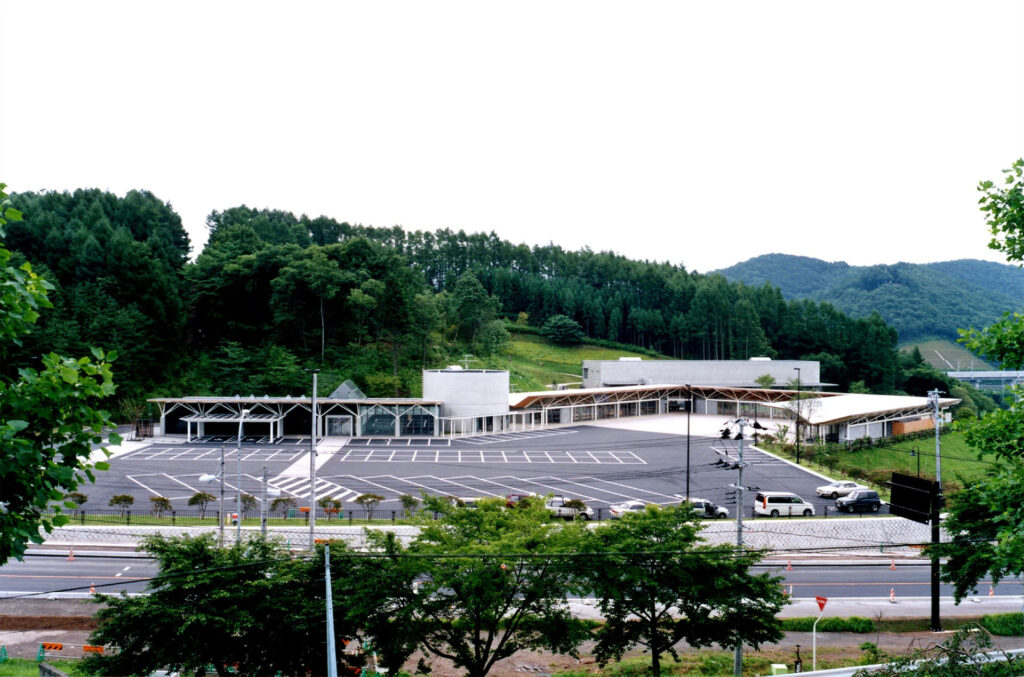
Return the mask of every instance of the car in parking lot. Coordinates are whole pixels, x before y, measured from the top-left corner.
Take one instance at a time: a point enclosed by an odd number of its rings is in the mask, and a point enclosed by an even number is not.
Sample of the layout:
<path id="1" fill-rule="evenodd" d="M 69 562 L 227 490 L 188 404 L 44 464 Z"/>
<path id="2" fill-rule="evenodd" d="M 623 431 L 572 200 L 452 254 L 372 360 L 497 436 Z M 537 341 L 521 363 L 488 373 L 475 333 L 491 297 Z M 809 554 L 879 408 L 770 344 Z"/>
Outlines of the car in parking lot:
<path id="1" fill-rule="evenodd" d="M 510 493 L 506 495 L 506 502 L 505 504 L 507 508 L 512 508 L 525 499 L 535 497 L 535 494 L 529 493 Z"/>
<path id="2" fill-rule="evenodd" d="M 814 506 L 792 492 L 760 491 L 755 494 L 754 511 L 755 515 L 775 517 L 799 515 L 809 517 L 814 515 Z"/>
<path id="3" fill-rule="evenodd" d="M 836 506 L 837 510 L 847 512 L 878 512 L 882 504 L 882 502 L 876 491 L 864 488 L 862 488 L 836 500 Z"/>
<path id="4" fill-rule="evenodd" d="M 728 508 L 713 503 L 707 499 L 690 497 L 689 501 L 696 512 L 703 518 L 720 519 L 724 519 L 729 517 L 729 512 Z"/>
<path id="5" fill-rule="evenodd" d="M 615 505 L 609 506 L 609 514 L 611 519 L 620 519 L 625 515 L 631 513 L 636 513 L 645 512 L 647 503 L 641 501 L 633 500 Z"/>
<path id="6" fill-rule="evenodd" d="M 545 506 L 553 516 L 561 518 L 571 519 L 590 520 L 594 519 L 594 512 L 592 508 L 585 506 L 581 510 L 572 506 L 573 499 L 567 499 L 561 496 L 556 496 L 545 500 Z"/>
<path id="7" fill-rule="evenodd" d="M 845 496 L 855 490 L 868 488 L 853 481 L 834 481 L 825 485 L 817 487 L 815 491 L 818 496 L 835 499 L 841 496 Z"/>

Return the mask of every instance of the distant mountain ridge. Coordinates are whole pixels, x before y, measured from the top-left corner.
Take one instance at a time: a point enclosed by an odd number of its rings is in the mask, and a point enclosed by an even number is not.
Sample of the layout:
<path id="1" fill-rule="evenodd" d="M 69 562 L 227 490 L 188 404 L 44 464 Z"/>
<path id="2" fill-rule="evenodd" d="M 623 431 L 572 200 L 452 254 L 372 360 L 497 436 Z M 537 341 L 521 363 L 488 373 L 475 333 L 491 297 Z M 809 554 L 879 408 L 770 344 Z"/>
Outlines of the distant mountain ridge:
<path id="1" fill-rule="evenodd" d="M 864 317 L 876 310 L 887 323 L 898 331 L 901 342 L 930 337 L 956 339 L 960 328 L 985 326 L 1000 318 L 1005 311 L 1020 311 L 1024 305 L 1024 271 L 1016 266 L 972 259 L 966 259 L 925 264 L 898 263 L 889 265 L 851 266 L 843 262 L 828 262 L 814 258 L 781 254 L 766 254 L 714 272 L 730 280 L 758 287 L 766 283 L 779 288 L 784 297 L 789 300 L 806 299 L 831 303 L 838 309 L 854 317 Z"/>

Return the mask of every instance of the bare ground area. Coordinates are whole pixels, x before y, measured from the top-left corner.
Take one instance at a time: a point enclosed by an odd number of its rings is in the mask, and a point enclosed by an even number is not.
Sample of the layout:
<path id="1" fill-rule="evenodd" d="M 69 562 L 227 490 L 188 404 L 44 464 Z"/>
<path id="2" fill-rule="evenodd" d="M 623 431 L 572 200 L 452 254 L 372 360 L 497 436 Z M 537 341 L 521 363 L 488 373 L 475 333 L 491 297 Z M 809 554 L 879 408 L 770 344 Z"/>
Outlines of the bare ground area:
<path id="1" fill-rule="evenodd" d="M 25 600 L 0 600 L 0 641 L 12 657 L 35 658 L 41 642 L 58 642 L 69 646 L 62 653 L 70 657 L 82 655 L 80 646 L 88 643 L 88 636 L 95 623 L 91 617 L 97 606 L 88 600 Z M 853 633 L 832 633 L 818 632 L 818 669 L 856 663 L 865 656 L 859 645 L 867 642 L 876 643 L 881 651 L 890 655 L 904 655 L 918 648 L 927 648 L 945 641 L 951 633 L 913 632 Z M 592 654 L 593 646 L 591 642 L 581 648 L 580 659 L 541 652 L 521 652 L 497 664 L 490 674 L 496 677 L 514 677 L 532 673 L 540 675 L 569 671 L 595 673 L 600 671 Z M 763 646 L 757 651 L 746 647 L 743 655 L 748 659 L 760 659 L 757 664 L 782 663 L 792 666 L 798 644 L 805 671 L 810 669 L 812 636 L 806 632 L 790 632 L 777 644 Z M 693 674 L 731 674 L 731 653 L 704 649 L 697 651 L 684 646 L 678 649 Z M 420 658 L 429 666 L 434 677 L 453 677 L 464 674 L 464 670 L 453 668 L 450 662 L 433 657 L 414 656 L 403 667 L 409 673 L 415 673 Z M 1024 646 L 1024 637 L 993 637 L 996 648 L 1019 648 Z M 724 664 L 723 672 L 715 673 L 714 666 Z M 749 674 L 766 673 L 768 669 L 755 669 Z M 663 665 L 667 670 L 673 667 L 669 659 Z M 643 656 L 637 650 L 631 656 Z"/>

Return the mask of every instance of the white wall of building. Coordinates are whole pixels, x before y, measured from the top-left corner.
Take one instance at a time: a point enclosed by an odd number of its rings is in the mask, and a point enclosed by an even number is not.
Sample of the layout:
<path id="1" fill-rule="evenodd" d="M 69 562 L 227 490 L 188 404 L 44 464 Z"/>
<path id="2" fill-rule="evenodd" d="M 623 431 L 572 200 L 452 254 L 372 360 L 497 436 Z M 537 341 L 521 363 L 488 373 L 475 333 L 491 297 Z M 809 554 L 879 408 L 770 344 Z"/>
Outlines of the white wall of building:
<path id="1" fill-rule="evenodd" d="M 443 370 L 423 370 L 423 396 L 425 400 L 442 402 L 441 409 L 441 417 L 460 417 L 502 415 L 509 412 L 509 403 L 510 381 L 508 372 L 496 370 L 470 370 L 449 367 Z"/>
<path id="2" fill-rule="evenodd" d="M 583 388 L 592 388 L 636 385 L 664 384 L 685 385 L 712 385 L 728 387 L 759 387 L 755 380 L 766 373 L 774 378 L 778 388 L 797 378 L 796 368 L 800 368 L 800 381 L 803 386 L 811 387 L 820 385 L 820 363 L 815 361 L 783 360 L 583 360 Z"/>

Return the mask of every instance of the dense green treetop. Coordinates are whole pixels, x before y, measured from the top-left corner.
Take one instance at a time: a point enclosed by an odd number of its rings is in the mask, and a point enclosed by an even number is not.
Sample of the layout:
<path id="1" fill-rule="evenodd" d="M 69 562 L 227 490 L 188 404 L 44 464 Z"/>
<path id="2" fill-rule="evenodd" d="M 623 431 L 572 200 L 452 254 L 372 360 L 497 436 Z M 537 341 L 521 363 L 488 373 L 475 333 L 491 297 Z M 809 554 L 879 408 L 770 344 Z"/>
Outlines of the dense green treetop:
<path id="1" fill-rule="evenodd" d="M 969 483 L 955 497 L 944 525 L 952 541 L 939 547 L 939 553 L 948 559 L 942 570 L 942 578 L 954 585 L 954 596 L 959 601 L 976 589 L 977 583 L 989 575 L 994 582 L 1024 573 L 1024 442 L 1020 432 L 1024 429 L 1024 409 L 1021 405 L 1021 391 L 1019 387 L 1014 390 L 1015 397 L 1009 409 L 990 412 L 977 421 L 966 424 L 967 443 L 978 451 L 980 459 L 991 455 L 997 462 L 990 465 L 990 475 L 983 480 Z M 1024 160 L 1018 160 L 1007 173 L 1007 180 L 1001 187 L 987 181 L 978 188 L 983 192 L 982 209 L 986 212 L 993 237 L 992 246 L 1005 252 L 1010 261 L 1024 262 L 1024 250 L 1020 245 L 1024 236 L 1024 205 L 1021 200 L 1021 175 L 1024 170 Z M 1024 369 L 1024 315 L 1008 313 L 1003 319 L 981 330 L 964 330 L 962 339 L 969 347 L 1011 369 Z"/>
<path id="2" fill-rule="evenodd" d="M 29 542 L 42 543 L 41 531 L 49 532 L 68 521 L 61 509 L 77 507 L 74 501 L 67 499 L 85 479 L 93 480 L 92 468 L 105 469 L 106 463 L 90 463 L 93 447 L 103 441 L 103 432 L 113 424 L 106 412 L 93 407 L 115 392 L 110 363 L 117 355 L 93 348 L 91 357 L 75 359 L 48 352 L 30 366 L 21 367 L 16 374 L 0 374 L 0 565 L 12 557 L 21 559 Z M 6 225 L 19 222 L 23 215 L 8 202 L 4 184 L 0 184 L 0 359 L 7 359 L 10 349 L 24 350 L 42 310 L 52 307 L 47 294 L 53 287 L 38 276 L 28 261 L 14 267 L 12 253 L 3 247 Z M 110 443 L 117 444 L 121 438 L 112 433 Z M 57 513 L 53 517 L 44 515 L 49 509 Z"/>

